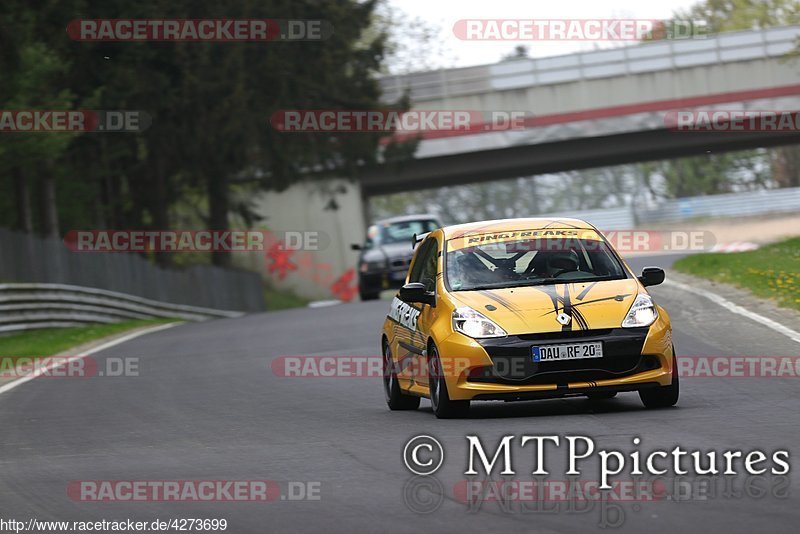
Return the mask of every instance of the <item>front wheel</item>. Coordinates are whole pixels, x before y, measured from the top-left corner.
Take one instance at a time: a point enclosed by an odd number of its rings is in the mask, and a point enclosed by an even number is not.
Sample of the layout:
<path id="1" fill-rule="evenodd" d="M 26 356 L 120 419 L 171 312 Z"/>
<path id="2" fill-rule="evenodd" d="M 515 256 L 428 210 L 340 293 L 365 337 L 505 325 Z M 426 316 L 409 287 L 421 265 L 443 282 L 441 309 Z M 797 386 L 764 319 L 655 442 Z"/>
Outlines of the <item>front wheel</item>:
<path id="1" fill-rule="evenodd" d="M 420 397 L 411 395 L 406 395 L 401 391 L 397 377 L 395 367 L 391 353 L 391 349 L 385 340 L 382 347 L 383 357 L 383 375 L 385 398 L 390 410 L 415 410 L 419 407 L 420 401 Z"/>
<path id="2" fill-rule="evenodd" d="M 663 408 L 675 405 L 679 397 L 679 380 L 677 358 L 673 346 L 673 358 L 672 381 L 671 385 L 639 390 L 640 399 L 646 408 Z"/>
<path id="3" fill-rule="evenodd" d="M 429 366 L 429 391 L 431 403 L 433 411 L 437 418 L 445 419 L 466 417 L 469 412 L 470 400 L 464 400 L 455 401 L 450 399 L 439 354 L 435 346 L 431 345 L 429 352 L 428 362 Z"/>
<path id="4" fill-rule="evenodd" d="M 375 300 L 379 299 L 380 295 L 380 292 L 373 292 L 362 290 L 360 288 L 359 293 L 360 299 L 363 301 Z"/>

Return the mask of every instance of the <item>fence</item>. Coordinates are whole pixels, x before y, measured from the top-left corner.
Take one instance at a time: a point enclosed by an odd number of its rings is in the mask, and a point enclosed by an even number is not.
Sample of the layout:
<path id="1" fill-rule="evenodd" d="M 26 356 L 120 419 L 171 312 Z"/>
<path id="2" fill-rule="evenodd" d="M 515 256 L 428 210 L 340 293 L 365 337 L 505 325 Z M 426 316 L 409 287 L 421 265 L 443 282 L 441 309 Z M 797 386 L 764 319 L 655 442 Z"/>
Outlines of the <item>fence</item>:
<path id="1" fill-rule="evenodd" d="M 226 269 L 208 265 L 197 265 L 184 269 L 165 269 L 152 264 L 139 255 L 127 253 L 72 252 L 58 239 L 37 237 L 0 228 L 0 281 L 67 284 L 107 290 L 161 302 L 224 310 L 254 312 L 264 310 L 262 278 L 258 273 Z"/>
<path id="2" fill-rule="evenodd" d="M 540 217 L 570 217 L 585 220 L 602 230 L 627 229 L 650 224 L 666 222 L 679 222 L 699 218 L 708 218 L 725 217 L 729 218 L 755 216 L 776 213 L 800 213 L 800 188 L 783 188 L 778 189 L 689 197 L 663 201 L 654 206 L 645 208 L 632 206 L 620 208 L 566 211 L 536 215 Z"/>
<path id="3" fill-rule="evenodd" d="M 653 209 L 641 210 L 636 211 L 636 218 L 640 225 L 659 222 L 675 222 L 694 218 L 709 217 L 743 217 L 773 213 L 800 213 L 800 188 L 784 188 L 778 189 L 724 194 L 683 198 L 665 201 Z"/>

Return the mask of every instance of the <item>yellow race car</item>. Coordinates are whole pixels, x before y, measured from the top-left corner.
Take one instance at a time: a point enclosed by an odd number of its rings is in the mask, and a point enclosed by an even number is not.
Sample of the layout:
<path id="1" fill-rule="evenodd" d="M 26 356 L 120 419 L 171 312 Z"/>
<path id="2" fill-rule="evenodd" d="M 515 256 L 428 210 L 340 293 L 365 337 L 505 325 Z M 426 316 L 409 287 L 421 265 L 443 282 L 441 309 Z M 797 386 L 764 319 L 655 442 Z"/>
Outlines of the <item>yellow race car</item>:
<path id="1" fill-rule="evenodd" d="M 391 410 L 416 410 L 422 397 L 429 398 L 436 417 L 444 418 L 466 416 L 472 400 L 522 400 L 575 396 L 610 398 L 620 392 L 637 391 L 646 408 L 673 406 L 678 400 L 679 384 L 669 317 L 644 288 L 664 282 L 664 270 L 649 266 L 637 277 L 597 229 L 582 220 L 529 218 L 479 222 L 442 228 L 414 238 L 417 246 L 405 283 L 393 300 L 382 333 L 385 398 Z"/>

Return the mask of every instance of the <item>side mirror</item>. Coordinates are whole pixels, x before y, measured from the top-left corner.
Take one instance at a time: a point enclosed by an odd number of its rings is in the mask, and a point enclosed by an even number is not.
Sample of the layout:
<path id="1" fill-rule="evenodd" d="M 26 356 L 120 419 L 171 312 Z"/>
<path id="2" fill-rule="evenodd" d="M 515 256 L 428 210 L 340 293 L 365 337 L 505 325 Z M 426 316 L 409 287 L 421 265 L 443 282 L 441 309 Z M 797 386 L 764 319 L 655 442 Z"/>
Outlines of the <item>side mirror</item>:
<path id="1" fill-rule="evenodd" d="M 638 278 L 644 287 L 658 285 L 662 283 L 665 279 L 665 274 L 664 270 L 658 267 L 646 267 L 642 270 L 642 274 Z"/>
<path id="2" fill-rule="evenodd" d="M 350 249 L 355 251 L 359 251 L 363 249 L 362 245 L 356 243 L 352 243 L 354 244 L 351 244 Z"/>
<path id="3" fill-rule="evenodd" d="M 435 306 L 435 293 L 427 291 L 425 285 L 419 282 L 411 282 L 401 287 L 399 291 L 399 299 L 407 303 L 421 303 Z"/>

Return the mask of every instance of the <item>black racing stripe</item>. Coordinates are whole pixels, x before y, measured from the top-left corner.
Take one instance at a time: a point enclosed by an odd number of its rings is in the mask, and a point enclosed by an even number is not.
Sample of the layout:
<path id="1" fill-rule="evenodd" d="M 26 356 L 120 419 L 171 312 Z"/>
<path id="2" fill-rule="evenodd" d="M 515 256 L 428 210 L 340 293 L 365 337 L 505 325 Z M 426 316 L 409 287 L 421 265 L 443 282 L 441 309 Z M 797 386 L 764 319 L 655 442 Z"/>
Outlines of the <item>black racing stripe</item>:
<path id="1" fill-rule="evenodd" d="M 573 311 L 568 287 L 565 283 L 564 287 L 563 304 L 563 313 L 567 315 L 572 319 Z M 566 324 L 562 326 L 562 332 L 568 332 L 572 330 L 572 325 L 573 321 L 571 320 Z"/>
<path id="2" fill-rule="evenodd" d="M 582 330 L 589 330 L 588 322 L 577 307 L 572 307 L 572 315 L 573 319 L 578 323 Z"/>
<path id="3" fill-rule="evenodd" d="M 589 285 L 582 291 L 579 294 L 576 298 L 578 300 L 583 300 L 583 299 L 586 295 L 597 283 L 598 282 L 593 282 Z"/>
<path id="4" fill-rule="evenodd" d="M 578 229 L 581 227 L 575 225 L 558 220 L 554 220 L 554 221 L 543 227 L 546 228 L 569 228 Z M 558 225 L 557 224 L 561 226 L 555 226 L 553 225 Z"/>
<path id="5" fill-rule="evenodd" d="M 506 308 L 518 317 L 524 319 L 524 315 L 519 308 L 512 304 L 507 300 L 487 290 L 479 290 L 479 294 L 484 296 Z"/>
<path id="6" fill-rule="evenodd" d="M 609 297 L 605 297 L 577 303 L 578 304 L 573 304 L 573 308 L 584 305 L 599 302 L 616 299 L 620 297 L 625 298 L 631 294 L 623 294 Z M 548 315 L 554 312 L 548 312 L 542 315 L 543 316 Z"/>
<path id="7" fill-rule="evenodd" d="M 494 224 L 488 224 L 486 225 L 480 226 L 469 230 L 465 230 L 459 233 L 454 234 L 454 235 L 448 239 L 458 239 L 466 236 L 471 234 L 475 234 L 480 235 L 479 232 L 486 229 L 491 228 Z"/>

